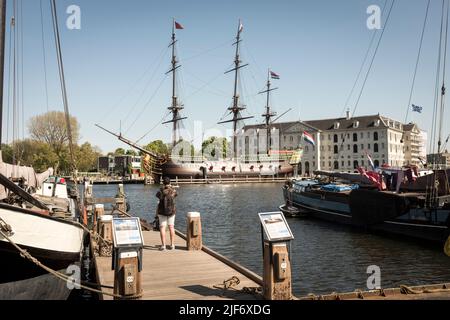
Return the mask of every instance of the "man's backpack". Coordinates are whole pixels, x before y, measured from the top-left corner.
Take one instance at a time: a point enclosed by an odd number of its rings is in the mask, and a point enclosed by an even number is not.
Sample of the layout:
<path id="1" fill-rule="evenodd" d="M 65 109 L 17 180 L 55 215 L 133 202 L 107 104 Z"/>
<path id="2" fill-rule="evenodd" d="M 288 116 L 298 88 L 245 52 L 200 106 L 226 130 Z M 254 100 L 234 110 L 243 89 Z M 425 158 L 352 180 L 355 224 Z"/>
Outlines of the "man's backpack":
<path id="1" fill-rule="evenodd" d="M 164 188 L 161 193 L 160 205 L 160 209 L 159 214 L 166 216 L 171 216 L 175 214 L 176 212 L 175 201 L 174 199 L 176 195 L 176 191 L 169 187 L 170 188 Z"/>

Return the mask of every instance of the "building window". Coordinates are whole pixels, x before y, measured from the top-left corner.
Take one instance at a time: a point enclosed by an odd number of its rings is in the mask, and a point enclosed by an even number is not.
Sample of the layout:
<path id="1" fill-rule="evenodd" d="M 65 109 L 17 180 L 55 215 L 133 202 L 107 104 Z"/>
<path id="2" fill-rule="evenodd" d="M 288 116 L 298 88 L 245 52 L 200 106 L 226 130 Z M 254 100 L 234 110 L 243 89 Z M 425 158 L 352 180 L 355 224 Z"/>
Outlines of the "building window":
<path id="1" fill-rule="evenodd" d="M 336 145 L 334 145 L 334 154 L 338 154 L 338 146 Z"/>
<path id="2" fill-rule="evenodd" d="M 293 142 L 294 141 L 294 137 L 292 136 L 290 136 L 290 142 Z"/>
<path id="3" fill-rule="evenodd" d="M 348 167 L 350 167 L 351 163 L 351 161 L 348 161 Z"/>
<path id="4" fill-rule="evenodd" d="M 328 149 L 328 151 L 331 152 L 331 146 L 329 144 Z M 331 165 L 330 166 L 331 168 Z"/>
<path id="5" fill-rule="evenodd" d="M 376 141 L 378 141 L 378 132 L 374 132 L 373 136 L 374 136 L 373 140 Z"/>
<path id="6" fill-rule="evenodd" d="M 335 144 L 336 143 L 338 142 L 338 136 L 336 133 L 333 138 Z"/>
<path id="7" fill-rule="evenodd" d="M 378 148 L 378 144 L 376 142 L 374 145 L 374 152 L 379 152 Z"/>
<path id="8" fill-rule="evenodd" d="M 368 150 L 372 149 L 371 148 L 370 142 L 368 145 Z"/>
<path id="9" fill-rule="evenodd" d="M 331 134 L 328 134 L 328 140 L 332 141 L 331 140 Z M 331 165 L 330 166 L 331 168 Z"/>
<path id="10" fill-rule="evenodd" d="M 364 148 L 364 144 L 361 144 L 361 150 L 365 149 Z"/>
<path id="11" fill-rule="evenodd" d="M 350 145 L 347 145 L 348 149 L 349 152 L 350 150 Z"/>
<path id="12" fill-rule="evenodd" d="M 332 164 L 331 161 L 329 161 L 328 165 L 331 169 Z"/>
<path id="13" fill-rule="evenodd" d="M 353 153 L 358 153 L 358 147 L 355 143 L 353 146 Z"/>
<path id="14" fill-rule="evenodd" d="M 367 138 L 370 139 L 370 132 L 367 132 Z"/>
<path id="15" fill-rule="evenodd" d="M 358 138 L 357 133 L 354 133 L 353 136 L 353 142 L 357 142 L 358 140 Z"/>
<path id="16" fill-rule="evenodd" d="M 343 168 L 345 166 L 345 162 L 343 161 L 341 163 Z"/>
<path id="17" fill-rule="evenodd" d="M 305 145 L 304 150 L 306 154 L 309 150 L 309 147 L 307 146 L 306 147 Z"/>
<path id="18" fill-rule="evenodd" d="M 361 166 L 364 166 L 364 160 L 361 160 Z"/>
<path id="19" fill-rule="evenodd" d="M 339 169 L 339 165 L 338 161 L 334 161 L 334 169 L 337 170 Z"/>
<path id="20" fill-rule="evenodd" d="M 374 166 L 377 167 L 379 167 L 379 160 L 375 160 L 374 162 Z"/>
<path id="21" fill-rule="evenodd" d="M 354 170 L 355 169 L 357 169 L 359 167 L 358 162 L 356 159 L 353 163 Z"/>
<path id="22" fill-rule="evenodd" d="M 360 134 L 360 138 L 363 139 L 364 135 L 364 133 L 362 131 Z"/>

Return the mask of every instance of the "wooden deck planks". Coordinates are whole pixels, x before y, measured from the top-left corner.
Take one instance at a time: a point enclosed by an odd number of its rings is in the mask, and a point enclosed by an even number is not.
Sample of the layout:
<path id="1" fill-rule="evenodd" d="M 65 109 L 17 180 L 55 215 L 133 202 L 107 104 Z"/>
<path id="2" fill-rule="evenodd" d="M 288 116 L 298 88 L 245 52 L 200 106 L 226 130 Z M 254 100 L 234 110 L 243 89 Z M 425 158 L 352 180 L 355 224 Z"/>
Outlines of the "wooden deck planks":
<path id="1" fill-rule="evenodd" d="M 159 232 L 143 231 L 145 245 L 143 255 L 143 265 L 142 284 L 144 291 L 143 300 L 199 300 L 222 299 L 259 299 L 263 298 L 231 289 L 225 291 L 220 288 L 224 281 L 234 276 L 238 277 L 241 283 L 235 287 L 239 290 L 245 287 L 259 287 L 259 285 L 231 267 L 203 251 L 186 251 L 186 241 L 176 235 L 176 250 L 159 251 L 160 240 Z M 96 257 L 97 276 L 100 284 L 112 287 L 114 274 L 111 268 L 111 257 Z M 104 295 L 102 299 L 113 299 L 109 296 Z M 102 289 L 107 292 L 113 292 L 109 289 Z"/>

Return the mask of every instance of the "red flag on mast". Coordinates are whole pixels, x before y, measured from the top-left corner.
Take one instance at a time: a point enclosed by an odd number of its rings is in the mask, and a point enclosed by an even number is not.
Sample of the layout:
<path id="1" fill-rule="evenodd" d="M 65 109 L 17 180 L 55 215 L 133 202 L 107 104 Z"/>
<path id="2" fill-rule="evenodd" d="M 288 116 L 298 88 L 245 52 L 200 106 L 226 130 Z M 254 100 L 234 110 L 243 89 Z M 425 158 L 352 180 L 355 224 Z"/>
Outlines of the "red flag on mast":
<path id="1" fill-rule="evenodd" d="M 175 28 L 178 29 L 184 29 L 184 27 L 179 23 L 175 21 Z"/>

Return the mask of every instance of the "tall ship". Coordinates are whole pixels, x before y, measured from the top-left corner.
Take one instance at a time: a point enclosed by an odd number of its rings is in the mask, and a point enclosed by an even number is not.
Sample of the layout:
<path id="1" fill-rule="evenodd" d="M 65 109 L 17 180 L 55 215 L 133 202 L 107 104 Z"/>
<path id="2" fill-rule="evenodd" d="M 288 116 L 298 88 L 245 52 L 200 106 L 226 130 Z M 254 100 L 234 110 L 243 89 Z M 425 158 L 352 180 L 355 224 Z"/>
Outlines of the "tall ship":
<path id="1" fill-rule="evenodd" d="M 271 88 L 271 79 L 277 79 L 278 75 L 268 69 L 266 89 L 258 94 L 266 94 L 266 104 L 263 116 L 266 133 L 264 137 L 266 147 L 263 153 L 251 154 L 244 152 L 249 147 L 244 144 L 238 145 L 241 130 L 239 126 L 245 120 L 255 118 L 251 116 L 244 116 L 243 112 L 247 107 L 241 103 L 239 89 L 240 80 L 239 71 L 248 65 L 242 63 L 240 56 L 240 47 L 242 40 L 243 24 L 239 21 L 237 33 L 234 44 L 235 48 L 234 67 L 224 74 L 234 74 L 233 93 L 231 106 L 227 110 L 227 116 L 231 116 L 231 119 L 218 122 L 218 124 L 233 123 L 231 148 L 225 140 L 224 146 L 211 152 L 204 152 L 200 155 L 195 156 L 190 154 L 190 150 L 183 150 L 184 155 L 180 156 L 178 151 L 173 151 L 171 155 L 162 155 L 145 149 L 134 142 L 122 136 L 106 129 L 97 124 L 98 127 L 117 137 L 121 141 L 137 149 L 146 156 L 144 160 L 144 165 L 157 181 L 163 176 L 167 176 L 171 178 L 189 178 L 198 179 L 213 178 L 269 176 L 286 177 L 292 176 L 294 169 L 290 162 L 295 152 L 281 152 L 277 150 L 272 150 L 271 145 L 272 139 L 271 135 L 273 123 L 279 118 L 273 119 L 277 114 L 272 111 L 270 104 L 270 93 L 278 88 Z M 172 124 L 172 151 L 183 143 L 179 130 L 181 122 L 186 119 L 181 113 L 184 107 L 179 99 L 176 86 L 177 76 L 180 65 L 176 55 L 176 30 L 184 28 L 174 20 L 172 27 L 172 34 L 170 46 L 172 51 L 171 68 L 168 72 L 172 74 L 172 92 L 171 105 L 168 109 L 172 119 L 161 124 Z"/>

